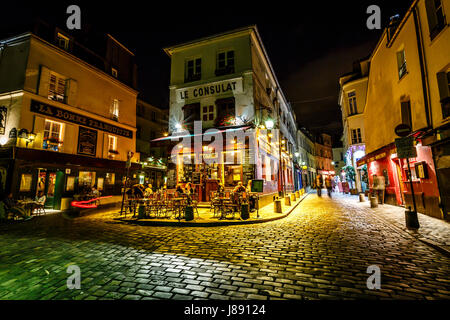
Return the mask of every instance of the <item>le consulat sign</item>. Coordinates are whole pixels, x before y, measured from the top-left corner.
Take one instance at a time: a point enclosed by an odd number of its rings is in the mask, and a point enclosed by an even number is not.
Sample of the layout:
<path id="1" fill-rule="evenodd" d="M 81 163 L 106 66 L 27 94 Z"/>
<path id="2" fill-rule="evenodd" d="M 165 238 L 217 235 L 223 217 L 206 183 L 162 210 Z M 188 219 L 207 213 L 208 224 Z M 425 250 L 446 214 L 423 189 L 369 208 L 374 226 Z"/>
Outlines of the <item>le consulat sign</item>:
<path id="1" fill-rule="evenodd" d="M 125 129 L 82 115 L 53 106 L 35 100 L 31 100 L 30 111 L 33 112 L 49 116 L 69 122 L 77 124 L 107 132 L 113 134 L 129 138 L 133 138 L 133 131 Z"/>
<path id="2" fill-rule="evenodd" d="M 176 89 L 176 98 L 177 102 L 183 102 L 186 100 L 202 98 L 212 96 L 220 95 L 230 93 L 242 93 L 243 91 L 242 78 L 235 78 L 222 81 L 206 83 L 201 85 L 186 88 Z"/>

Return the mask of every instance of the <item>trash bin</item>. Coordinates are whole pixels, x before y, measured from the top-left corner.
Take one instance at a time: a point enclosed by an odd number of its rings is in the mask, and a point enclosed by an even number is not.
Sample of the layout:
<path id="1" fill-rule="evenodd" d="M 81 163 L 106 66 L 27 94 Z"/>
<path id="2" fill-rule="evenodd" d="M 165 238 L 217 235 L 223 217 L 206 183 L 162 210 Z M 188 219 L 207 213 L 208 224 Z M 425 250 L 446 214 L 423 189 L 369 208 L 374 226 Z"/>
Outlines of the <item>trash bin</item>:
<path id="1" fill-rule="evenodd" d="M 365 200 L 365 195 L 362 193 L 360 193 L 359 196 L 359 200 L 360 202 L 364 202 Z"/>
<path id="2" fill-rule="evenodd" d="M 194 213 L 193 206 L 186 206 L 185 209 L 185 219 L 186 221 L 190 221 L 194 219 Z"/>
<path id="3" fill-rule="evenodd" d="M 138 219 L 146 218 L 145 217 L 145 206 L 141 205 L 138 208 Z"/>
<path id="4" fill-rule="evenodd" d="M 370 196 L 370 204 L 371 208 L 375 208 L 378 207 L 378 201 L 377 196 L 372 196 L 374 195 Z"/>
<path id="5" fill-rule="evenodd" d="M 241 207 L 241 218 L 242 220 L 246 220 L 249 219 L 249 204 L 242 204 Z"/>
<path id="6" fill-rule="evenodd" d="M 408 210 L 405 210 L 405 215 L 406 227 L 408 228 L 417 229 L 420 227 L 418 219 L 417 212 L 411 211 L 411 207 L 408 207 Z"/>
<path id="7" fill-rule="evenodd" d="M 282 209 L 281 200 L 278 199 L 274 201 L 274 209 L 275 213 L 282 213 Z"/>

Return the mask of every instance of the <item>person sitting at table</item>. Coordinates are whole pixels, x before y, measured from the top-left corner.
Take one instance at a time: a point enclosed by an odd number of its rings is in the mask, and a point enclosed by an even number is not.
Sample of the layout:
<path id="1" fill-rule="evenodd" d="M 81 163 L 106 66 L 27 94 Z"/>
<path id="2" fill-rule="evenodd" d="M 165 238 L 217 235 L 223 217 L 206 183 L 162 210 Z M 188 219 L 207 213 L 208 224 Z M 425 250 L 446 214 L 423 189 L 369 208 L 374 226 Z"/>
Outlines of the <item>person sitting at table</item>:
<path id="1" fill-rule="evenodd" d="M 191 183 L 189 182 L 188 182 L 185 187 L 185 192 L 190 195 L 192 195 L 196 192 L 195 191 Z"/>
<path id="2" fill-rule="evenodd" d="M 44 195 L 43 191 L 39 191 L 36 197 L 35 198 L 35 202 L 36 200 L 37 204 L 41 205 L 45 205 L 46 200 L 46 196 Z"/>
<path id="3" fill-rule="evenodd" d="M 8 196 L 3 199 L 3 202 L 6 208 L 7 215 L 11 214 L 14 216 L 18 216 L 24 219 L 25 220 L 31 219 L 32 217 L 27 215 L 27 214 L 26 210 L 22 207 L 18 206 L 17 202 L 14 200 L 13 195 L 11 192 Z"/>
<path id="4" fill-rule="evenodd" d="M 132 189 L 133 189 L 133 193 L 136 199 L 137 198 L 142 198 L 144 197 L 144 193 L 143 186 L 140 184 L 135 184 Z"/>
<path id="5" fill-rule="evenodd" d="M 153 195 L 153 191 L 151 183 L 150 185 L 149 183 L 146 189 L 145 188 L 144 197 L 146 198 L 151 197 L 149 196 Z"/>
<path id="6" fill-rule="evenodd" d="M 223 184 L 221 183 L 219 183 L 217 191 L 217 193 L 219 197 L 223 197 L 225 194 L 225 189 Z"/>
<path id="7" fill-rule="evenodd" d="M 98 198 L 100 195 L 100 193 L 97 189 L 96 185 L 94 185 L 91 189 L 91 193 L 93 197 L 94 198 Z"/>
<path id="8" fill-rule="evenodd" d="M 233 189 L 233 192 L 236 193 L 241 193 L 246 191 L 246 189 L 243 185 L 242 182 L 238 182 L 237 186 Z"/>
<path id="9" fill-rule="evenodd" d="M 183 188 L 182 188 L 181 184 L 178 184 L 176 190 L 177 193 L 179 194 L 183 194 L 184 192 Z"/>

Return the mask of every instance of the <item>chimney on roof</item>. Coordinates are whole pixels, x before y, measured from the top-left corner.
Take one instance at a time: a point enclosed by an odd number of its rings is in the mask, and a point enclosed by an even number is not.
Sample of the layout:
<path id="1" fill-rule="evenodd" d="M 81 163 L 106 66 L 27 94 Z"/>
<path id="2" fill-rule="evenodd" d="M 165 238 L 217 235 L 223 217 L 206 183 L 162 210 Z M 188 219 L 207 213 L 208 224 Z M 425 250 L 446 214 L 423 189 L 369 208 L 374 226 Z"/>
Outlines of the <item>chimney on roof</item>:
<path id="1" fill-rule="evenodd" d="M 395 15 L 390 17 L 390 21 L 388 26 L 387 28 L 387 32 L 388 40 L 389 42 L 392 38 L 399 24 L 401 19 L 399 14 L 397 14 Z"/>

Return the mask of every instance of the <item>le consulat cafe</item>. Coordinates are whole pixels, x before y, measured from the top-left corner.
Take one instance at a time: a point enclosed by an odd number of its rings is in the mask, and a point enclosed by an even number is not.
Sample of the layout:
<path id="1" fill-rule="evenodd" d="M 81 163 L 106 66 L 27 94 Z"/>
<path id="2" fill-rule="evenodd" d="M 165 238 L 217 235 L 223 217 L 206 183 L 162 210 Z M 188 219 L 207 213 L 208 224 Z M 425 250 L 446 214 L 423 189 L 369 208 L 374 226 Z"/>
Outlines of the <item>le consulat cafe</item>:
<path id="1" fill-rule="evenodd" d="M 4 194 L 12 192 L 15 199 L 28 198 L 32 199 L 41 192 L 47 197 L 46 207 L 61 210 L 68 209 L 72 200 L 89 191 L 94 186 L 100 191 L 102 196 L 110 196 L 104 202 L 118 202 L 128 166 L 132 177 L 133 173 L 140 169 L 138 155 L 135 151 L 136 91 L 117 76 L 117 72 L 113 75 L 72 55 L 64 44 L 65 37 L 61 35 L 62 47 L 32 34 L 28 33 L 7 40 L 4 58 L 0 65 L 1 82 L 0 105 L 2 112 L 2 124 L 0 132 L 1 153 L 0 162 L 1 189 Z M 14 56 L 17 69 L 15 75 L 10 77 L 8 87 L 15 90 L 5 91 L 5 67 Z M 109 46 L 121 47 L 113 37 L 107 39 Z M 17 54 L 21 49 L 29 52 L 28 56 L 21 56 Z M 20 59 L 27 68 L 20 71 Z M 14 84 L 16 78 L 20 80 Z"/>
<path id="2" fill-rule="evenodd" d="M 212 192 L 218 189 L 220 183 L 227 190 L 232 190 L 240 181 L 245 187 L 250 180 L 259 180 L 260 205 L 269 204 L 283 187 L 280 183 L 279 159 L 284 156 L 289 158 L 288 151 L 279 135 L 277 110 L 274 101 L 283 99 L 282 93 L 278 88 L 255 26 L 208 37 L 165 49 L 172 61 L 170 96 L 169 136 L 157 139 L 152 143 L 165 143 L 169 145 L 171 156 L 169 160 L 167 176 L 167 189 L 173 189 L 179 184 L 192 183 L 201 202 L 209 202 Z"/>

